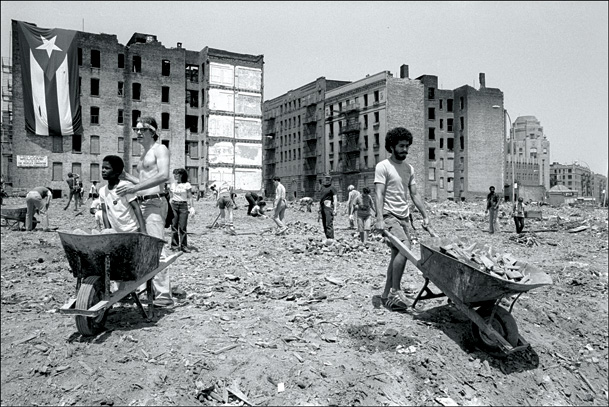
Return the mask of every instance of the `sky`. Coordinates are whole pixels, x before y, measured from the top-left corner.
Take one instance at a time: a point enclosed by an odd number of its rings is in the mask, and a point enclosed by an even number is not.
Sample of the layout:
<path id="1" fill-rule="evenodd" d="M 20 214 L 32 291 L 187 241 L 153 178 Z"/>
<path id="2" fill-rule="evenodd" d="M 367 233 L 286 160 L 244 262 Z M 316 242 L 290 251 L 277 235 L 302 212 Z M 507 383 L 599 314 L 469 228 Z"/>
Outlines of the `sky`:
<path id="1" fill-rule="evenodd" d="M 333 80 L 355 81 L 386 70 L 398 77 L 401 64 L 409 65 L 410 79 L 426 74 L 438 76 L 439 89 L 452 89 L 465 85 L 478 86 L 479 73 L 485 72 L 487 87 L 498 88 L 504 93 L 504 106 L 513 122 L 520 116 L 534 116 L 539 120 L 550 143 L 551 161 L 566 164 L 577 162 L 607 177 L 608 171 L 608 2 L 323 2 L 223 2 L 89 1 L 75 2 L 1 1 L 1 57 L 9 57 L 11 19 L 30 22 L 44 28 L 59 28 L 116 35 L 119 43 L 126 44 L 134 32 L 153 34 L 166 48 L 175 47 L 179 41 L 188 50 L 199 51 L 206 46 L 244 54 L 264 55 L 264 100 L 269 100 L 322 77 Z"/>

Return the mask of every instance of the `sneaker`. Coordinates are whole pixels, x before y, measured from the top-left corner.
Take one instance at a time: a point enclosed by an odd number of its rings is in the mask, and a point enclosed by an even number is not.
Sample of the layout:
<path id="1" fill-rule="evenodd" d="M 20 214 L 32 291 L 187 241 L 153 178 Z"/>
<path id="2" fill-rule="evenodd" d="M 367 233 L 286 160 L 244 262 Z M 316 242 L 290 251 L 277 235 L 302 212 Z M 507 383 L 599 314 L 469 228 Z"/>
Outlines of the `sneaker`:
<path id="1" fill-rule="evenodd" d="M 184 246 L 182 248 L 181 246 L 181 251 L 185 253 L 191 253 L 191 251 L 188 247 Z"/>
<path id="2" fill-rule="evenodd" d="M 407 310 L 410 306 L 409 301 L 406 297 L 403 291 L 391 289 L 389 294 L 383 305 L 387 308 L 393 311 L 403 311 Z"/>

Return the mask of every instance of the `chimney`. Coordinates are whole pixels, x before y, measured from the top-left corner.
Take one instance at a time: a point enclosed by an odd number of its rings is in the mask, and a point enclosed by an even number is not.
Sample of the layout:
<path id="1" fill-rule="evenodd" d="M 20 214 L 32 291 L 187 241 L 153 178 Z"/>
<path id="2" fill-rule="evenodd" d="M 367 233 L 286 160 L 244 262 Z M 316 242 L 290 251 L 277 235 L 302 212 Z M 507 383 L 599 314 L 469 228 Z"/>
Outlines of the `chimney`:
<path id="1" fill-rule="evenodd" d="M 409 66 L 405 64 L 402 64 L 400 68 L 400 78 L 409 78 Z"/>
<path id="2" fill-rule="evenodd" d="M 480 87 L 481 89 L 485 88 L 485 73 L 479 73 L 479 81 Z"/>

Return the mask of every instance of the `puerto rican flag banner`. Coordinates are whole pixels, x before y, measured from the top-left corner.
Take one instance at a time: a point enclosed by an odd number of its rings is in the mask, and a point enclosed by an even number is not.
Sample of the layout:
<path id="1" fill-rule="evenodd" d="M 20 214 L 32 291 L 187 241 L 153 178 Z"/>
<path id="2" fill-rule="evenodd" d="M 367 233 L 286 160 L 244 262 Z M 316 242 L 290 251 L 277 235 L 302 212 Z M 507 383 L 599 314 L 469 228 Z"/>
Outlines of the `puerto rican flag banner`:
<path id="1" fill-rule="evenodd" d="M 27 131 L 42 136 L 66 136 L 83 133 L 79 89 L 78 45 L 75 39 L 77 32 L 72 30 L 40 28 L 28 22 L 15 21 L 17 25 L 21 60 L 24 102 L 25 124 Z"/>

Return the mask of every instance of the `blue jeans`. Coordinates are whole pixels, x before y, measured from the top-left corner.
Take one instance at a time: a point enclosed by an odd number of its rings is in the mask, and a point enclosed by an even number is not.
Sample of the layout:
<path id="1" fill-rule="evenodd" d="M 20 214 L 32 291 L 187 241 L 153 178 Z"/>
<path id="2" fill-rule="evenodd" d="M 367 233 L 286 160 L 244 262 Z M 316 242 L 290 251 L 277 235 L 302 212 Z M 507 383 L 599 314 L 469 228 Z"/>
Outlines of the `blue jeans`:
<path id="1" fill-rule="evenodd" d="M 171 226 L 172 232 L 171 248 L 175 249 L 187 247 L 187 224 L 189 215 L 187 202 L 170 202 L 174 215 Z"/>

